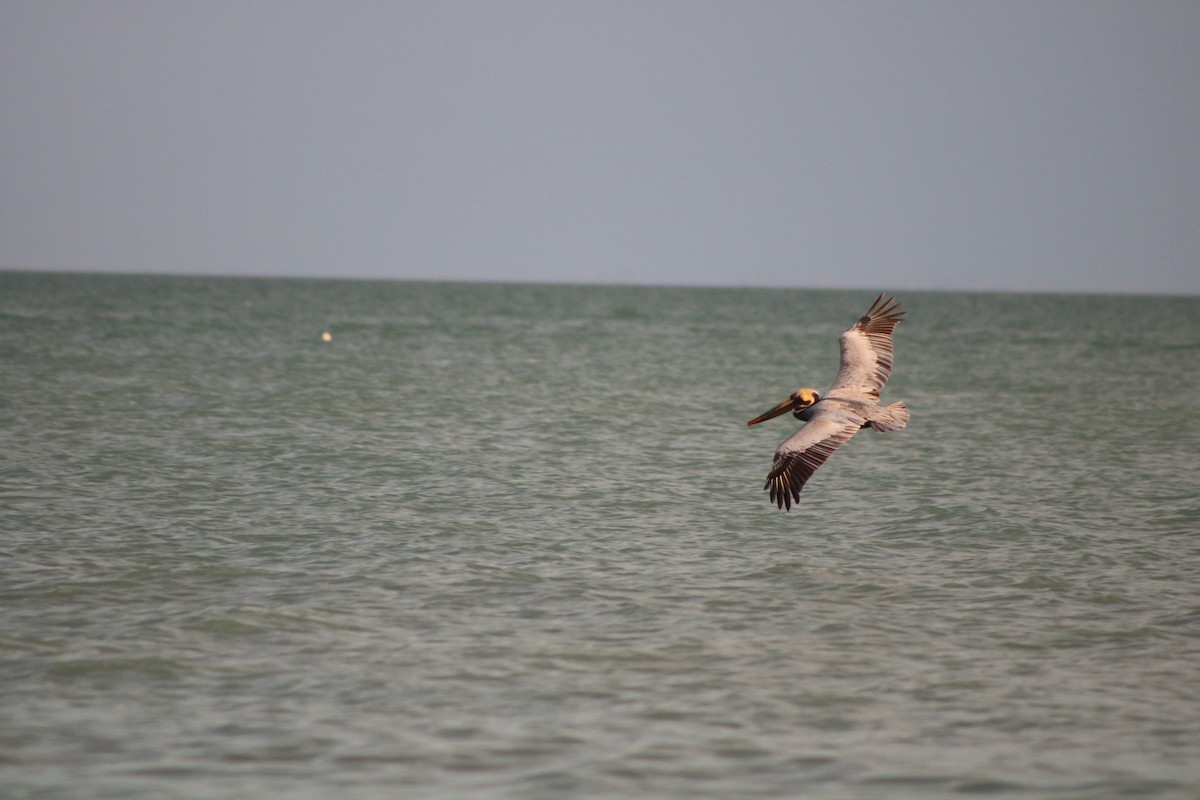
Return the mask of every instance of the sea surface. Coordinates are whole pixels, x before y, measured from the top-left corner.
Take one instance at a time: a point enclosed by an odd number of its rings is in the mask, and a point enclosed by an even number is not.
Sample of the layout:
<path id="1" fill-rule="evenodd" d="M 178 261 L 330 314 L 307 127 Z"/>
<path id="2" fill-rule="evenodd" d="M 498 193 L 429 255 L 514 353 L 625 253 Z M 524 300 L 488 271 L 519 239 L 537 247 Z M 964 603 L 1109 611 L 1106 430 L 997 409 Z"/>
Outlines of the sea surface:
<path id="1" fill-rule="evenodd" d="M 913 421 L 900 433 L 860 432 L 819 470 L 790 514 L 772 506 L 762 488 L 775 446 L 799 425 L 789 415 L 750 429 L 744 423 L 804 385 L 824 390 L 837 370 L 837 336 L 874 301 L 876 292 L 379 282 L 0 273 L 0 798 L 1058 798 L 1200 798 L 1200 298 L 902 292 L 894 374 L 883 399 L 907 402 Z"/>

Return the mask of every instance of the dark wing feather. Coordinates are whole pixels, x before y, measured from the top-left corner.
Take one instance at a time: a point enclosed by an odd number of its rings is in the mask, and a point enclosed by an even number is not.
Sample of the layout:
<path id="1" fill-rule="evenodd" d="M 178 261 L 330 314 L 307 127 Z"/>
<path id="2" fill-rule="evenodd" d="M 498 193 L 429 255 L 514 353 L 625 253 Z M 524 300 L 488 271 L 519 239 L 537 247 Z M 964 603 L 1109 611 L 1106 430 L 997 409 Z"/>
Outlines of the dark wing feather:
<path id="1" fill-rule="evenodd" d="M 828 407 L 818 404 L 812 418 L 798 431 L 781 444 L 775 454 L 773 466 L 763 489 L 770 490 L 770 499 L 780 508 L 790 509 L 793 501 L 798 502 L 801 489 L 814 473 L 839 447 L 853 436 L 862 426 L 864 419 L 833 407 Z"/>
<path id="2" fill-rule="evenodd" d="M 841 358 L 839 372 L 830 388 L 830 392 L 841 389 L 855 391 L 877 400 L 890 374 L 893 358 L 893 331 L 905 314 L 892 296 L 885 301 L 881 293 L 867 313 L 840 337 Z"/>

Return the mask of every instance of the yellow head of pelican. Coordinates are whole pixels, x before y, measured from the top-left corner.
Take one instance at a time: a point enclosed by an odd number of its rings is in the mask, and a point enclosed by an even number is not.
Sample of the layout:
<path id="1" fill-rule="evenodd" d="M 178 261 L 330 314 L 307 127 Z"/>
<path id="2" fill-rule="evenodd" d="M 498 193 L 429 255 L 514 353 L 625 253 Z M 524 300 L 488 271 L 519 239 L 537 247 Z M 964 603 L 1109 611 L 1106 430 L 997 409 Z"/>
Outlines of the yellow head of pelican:
<path id="1" fill-rule="evenodd" d="M 808 415 L 803 413 L 821 399 L 819 393 L 813 388 L 804 387 L 799 389 L 785 400 L 763 414 L 749 421 L 746 425 L 751 426 L 779 416 L 790 411 L 799 419 L 807 419 Z"/>

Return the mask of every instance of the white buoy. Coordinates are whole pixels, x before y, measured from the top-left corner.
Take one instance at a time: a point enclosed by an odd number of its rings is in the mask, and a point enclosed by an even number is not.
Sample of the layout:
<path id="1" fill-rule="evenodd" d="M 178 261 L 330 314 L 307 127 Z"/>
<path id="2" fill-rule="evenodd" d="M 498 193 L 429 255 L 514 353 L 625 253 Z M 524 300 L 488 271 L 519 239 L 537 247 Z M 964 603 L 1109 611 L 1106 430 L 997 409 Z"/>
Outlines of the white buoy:
<path id="1" fill-rule="evenodd" d="M 332 336 L 330 332 L 324 331 L 321 335 L 321 337 L 324 342 L 328 342 L 332 340 Z"/>

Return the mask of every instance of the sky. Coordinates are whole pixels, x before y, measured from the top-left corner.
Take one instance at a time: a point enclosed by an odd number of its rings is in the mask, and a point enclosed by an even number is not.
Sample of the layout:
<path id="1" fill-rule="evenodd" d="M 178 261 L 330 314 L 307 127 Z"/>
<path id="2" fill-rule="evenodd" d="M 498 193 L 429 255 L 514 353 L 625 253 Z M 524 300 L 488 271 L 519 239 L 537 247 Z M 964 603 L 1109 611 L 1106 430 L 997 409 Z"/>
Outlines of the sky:
<path id="1" fill-rule="evenodd" d="M 790 287 L 1200 294 L 1200 2 L 1155 1 L 939 2 L 624 0 L 309 2 L 302 0 L 6 0 L 0 4 L 0 269 L 331 277 Z"/>

